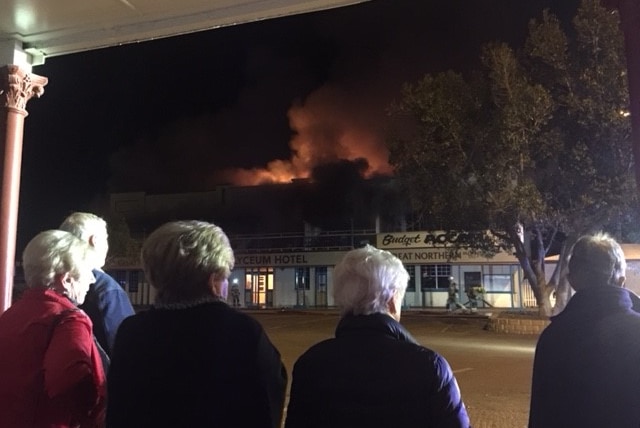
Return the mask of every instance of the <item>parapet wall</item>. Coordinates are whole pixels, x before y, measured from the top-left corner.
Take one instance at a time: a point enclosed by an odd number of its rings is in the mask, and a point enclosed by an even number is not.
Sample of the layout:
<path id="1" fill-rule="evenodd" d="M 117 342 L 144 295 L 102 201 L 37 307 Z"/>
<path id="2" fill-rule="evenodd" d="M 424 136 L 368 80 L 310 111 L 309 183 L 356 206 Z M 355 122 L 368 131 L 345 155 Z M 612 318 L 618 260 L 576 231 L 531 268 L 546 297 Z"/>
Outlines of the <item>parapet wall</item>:
<path id="1" fill-rule="evenodd" d="M 550 320 L 525 318 L 520 319 L 516 317 L 503 318 L 501 317 L 490 317 L 487 325 L 487 329 L 499 333 L 524 334 L 529 335 L 538 335 L 550 324 Z"/>

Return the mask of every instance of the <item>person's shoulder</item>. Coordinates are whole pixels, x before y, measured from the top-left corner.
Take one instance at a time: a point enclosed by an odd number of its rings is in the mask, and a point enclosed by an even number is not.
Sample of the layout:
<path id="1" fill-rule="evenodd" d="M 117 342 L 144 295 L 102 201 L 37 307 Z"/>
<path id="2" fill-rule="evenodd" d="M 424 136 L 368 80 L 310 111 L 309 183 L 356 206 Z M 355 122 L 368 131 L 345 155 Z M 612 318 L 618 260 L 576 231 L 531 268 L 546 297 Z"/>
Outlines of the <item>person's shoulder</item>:
<path id="1" fill-rule="evenodd" d="M 633 308 L 629 310 L 620 314 L 620 321 L 616 321 L 612 322 L 614 326 L 621 323 L 629 327 L 630 331 L 637 332 L 637 334 L 640 334 L 640 313 L 636 312 Z"/>
<path id="2" fill-rule="evenodd" d="M 411 340 L 391 340 L 384 342 L 384 352 L 388 355 L 394 355 L 402 360 L 405 367 L 420 367 L 430 372 L 434 371 L 441 372 L 449 367 L 447 360 L 440 354 L 434 350 Z"/>
<path id="3" fill-rule="evenodd" d="M 96 280 L 92 288 L 97 292 L 121 291 L 124 292 L 124 291 L 118 282 L 111 276 L 107 273 L 98 269 L 94 269 L 93 273 Z"/>
<path id="4" fill-rule="evenodd" d="M 54 323 L 59 324 L 70 322 L 73 322 L 85 325 L 90 329 L 92 328 L 93 324 L 89 316 L 81 309 L 75 307 L 64 309 L 58 313 L 54 315 Z"/>
<path id="5" fill-rule="evenodd" d="M 406 347 L 409 353 L 413 354 L 416 358 L 435 363 L 442 361 L 446 362 L 446 359 L 442 355 L 435 351 L 427 347 L 423 346 L 419 344 L 411 343 L 406 343 Z"/>
<path id="6" fill-rule="evenodd" d="M 226 318 L 228 320 L 233 324 L 257 331 L 263 331 L 263 328 L 259 321 L 249 314 L 243 312 L 231 307 L 223 302 L 217 302 L 212 304 L 215 309 L 220 312 L 222 317 Z"/>
<path id="7" fill-rule="evenodd" d="M 311 346 L 299 356 L 295 363 L 296 366 L 300 367 L 306 364 L 306 363 L 315 361 L 320 358 L 320 359 L 324 359 L 323 355 L 332 355 L 336 353 L 335 348 L 338 343 L 337 339 L 333 338 L 329 338 L 321 341 Z"/>
<path id="8" fill-rule="evenodd" d="M 155 310 L 145 309 L 124 318 L 118 327 L 118 335 L 122 333 L 128 335 L 136 336 L 150 331 L 157 330 L 159 324 L 161 320 Z"/>
<path id="9" fill-rule="evenodd" d="M 200 305 L 192 309 L 191 321 L 202 323 L 204 322 L 213 326 L 224 326 L 225 334 L 229 334 L 239 338 L 246 342 L 258 342 L 262 338 L 268 336 L 260 322 L 251 315 L 231 307 L 223 301 L 215 301 Z"/>

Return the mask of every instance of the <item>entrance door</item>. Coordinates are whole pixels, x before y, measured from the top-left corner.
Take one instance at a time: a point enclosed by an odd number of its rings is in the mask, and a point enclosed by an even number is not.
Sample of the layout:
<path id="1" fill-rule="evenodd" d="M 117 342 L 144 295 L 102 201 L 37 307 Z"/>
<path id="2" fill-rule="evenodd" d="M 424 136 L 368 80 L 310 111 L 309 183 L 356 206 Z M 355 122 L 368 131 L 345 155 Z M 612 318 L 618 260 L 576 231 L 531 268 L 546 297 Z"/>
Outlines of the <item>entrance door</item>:
<path id="1" fill-rule="evenodd" d="M 245 305 L 249 307 L 256 307 L 260 308 L 271 307 L 273 303 L 273 289 L 274 279 L 273 268 L 256 268 L 246 270 L 245 287 Z"/>
<path id="2" fill-rule="evenodd" d="M 317 267 L 315 270 L 315 279 L 316 295 L 315 301 L 317 307 L 327 307 L 327 267 Z"/>

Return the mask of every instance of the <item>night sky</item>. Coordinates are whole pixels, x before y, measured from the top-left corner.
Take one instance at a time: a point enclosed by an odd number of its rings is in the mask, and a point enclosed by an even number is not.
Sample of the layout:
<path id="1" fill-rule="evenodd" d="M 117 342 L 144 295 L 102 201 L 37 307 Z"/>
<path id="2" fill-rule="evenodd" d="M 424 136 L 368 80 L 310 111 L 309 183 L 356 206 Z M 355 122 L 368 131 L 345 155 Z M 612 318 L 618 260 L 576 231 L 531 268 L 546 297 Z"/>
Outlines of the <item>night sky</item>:
<path id="1" fill-rule="evenodd" d="M 377 0 L 345 8 L 224 28 L 211 31 L 52 58 L 33 72 L 50 78 L 42 98 L 30 100 L 25 125 L 18 241 L 18 248 L 40 230 L 56 227 L 71 210 L 92 210 L 106 201 L 108 192 L 140 191 L 161 192 L 203 191 L 223 183 L 250 185 L 265 179 L 279 181 L 308 176 L 314 166 L 342 160 L 368 159 L 368 175 L 390 173 L 383 143 L 386 107 L 399 95 L 402 83 L 415 81 L 425 74 L 449 70 L 464 71 L 477 65 L 481 44 L 498 39 L 517 45 L 525 39 L 529 18 L 538 17 L 546 6 L 563 18 L 573 16 L 578 0 Z"/>

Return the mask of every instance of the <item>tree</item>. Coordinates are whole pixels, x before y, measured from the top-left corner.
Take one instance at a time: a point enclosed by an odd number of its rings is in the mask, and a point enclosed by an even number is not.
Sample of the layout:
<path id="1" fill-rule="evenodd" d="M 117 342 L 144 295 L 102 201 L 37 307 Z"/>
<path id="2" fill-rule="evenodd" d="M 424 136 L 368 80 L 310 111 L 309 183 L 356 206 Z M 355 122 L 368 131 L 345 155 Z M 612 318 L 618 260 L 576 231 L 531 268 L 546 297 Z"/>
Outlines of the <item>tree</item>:
<path id="1" fill-rule="evenodd" d="M 622 30 L 625 36 L 625 48 L 628 71 L 627 75 L 629 84 L 631 121 L 632 133 L 632 144 L 636 166 L 635 170 L 636 184 L 640 186 L 640 44 L 637 43 L 637 35 L 640 30 L 640 3 L 636 0 L 602 0 L 603 6 L 617 8 L 621 18 Z"/>
<path id="2" fill-rule="evenodd" d="M 411 198 L 413 207 L 425 217 L 432 226 L 446 229 L 491 230 L 496 241 L 482 240 L 470 243 L 474 248 L 488 250 L 500 248 L 513 251 L 535 295 L 541 314 L 549 315 L 552 310 L 549 297 L 553 291 L 557 292 L 556 310 L 562 310 L 569 296 L 566 274 L 567 254 L 580 234 L 607 228 L 634 198 L 627 90 L 624 59 L 617 15 L 609 13 L 594 0 L 583 0 L 573 21 L 573 38 L 569 37 L 556 17 L 545 10 L 541 18 L 530 23 L 528 40 L 518 53 L 504 43 L 492 43 L 482 47 L 482 68 L 465 76 L 451 71 L 425 77 L 416 83 L 404 86 L 401 100 L 390 108 L 394 132 L 388 140 L 390 160 Z M 552 280 L 546 281 L 544 259 L 560 230 L 566 235 Z"/>
<path id="3" fill-rule="evenodd" d="M 121 266 L 132 265 L 134 266 L 139 264 L 139 260 L 141 247 L 141 242 L 134 240 L 131 236 L 130 231 L 125 219 L 119 215 L 112 214 L 106 218 L 109 231 L 109 253 L 108 264 Z"/>

